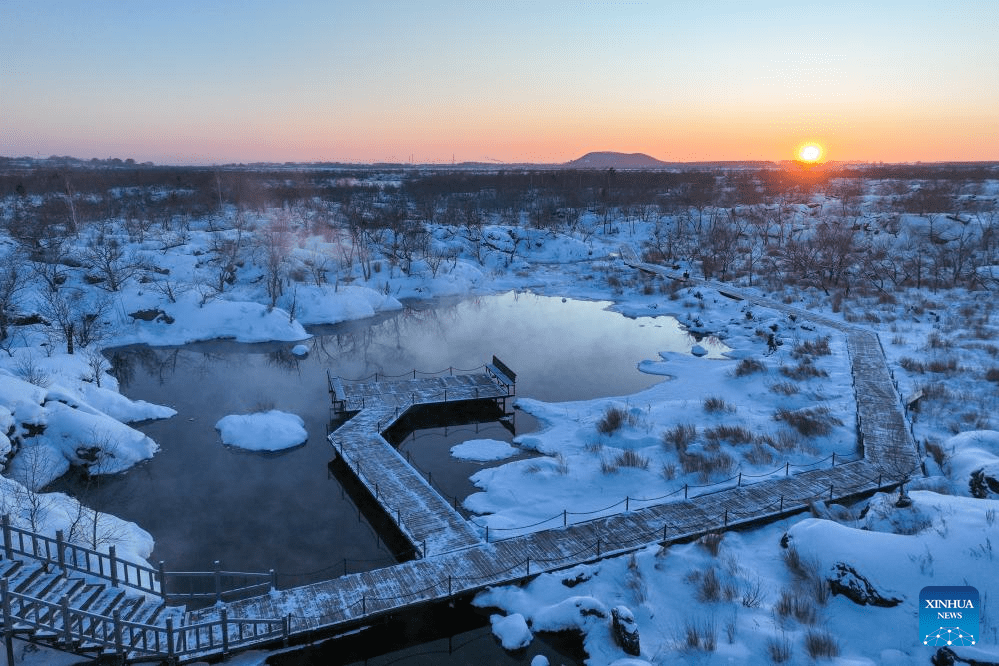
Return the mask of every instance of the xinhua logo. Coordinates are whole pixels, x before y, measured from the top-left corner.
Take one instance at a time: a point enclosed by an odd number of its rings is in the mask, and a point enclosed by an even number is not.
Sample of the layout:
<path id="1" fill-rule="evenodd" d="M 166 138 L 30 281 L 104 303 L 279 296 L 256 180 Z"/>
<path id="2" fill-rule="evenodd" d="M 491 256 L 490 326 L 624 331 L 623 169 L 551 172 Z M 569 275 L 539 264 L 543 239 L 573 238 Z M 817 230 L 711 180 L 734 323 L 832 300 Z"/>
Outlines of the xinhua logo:
<path id="1" fill-rule="evenodd" d="M 979 591 L 973 586 L 929 586 L 922 589 L 919 601 L 919 640 L 926 646 L 966 646 L 975 645 L 978 639 L 979 627 Z"/>

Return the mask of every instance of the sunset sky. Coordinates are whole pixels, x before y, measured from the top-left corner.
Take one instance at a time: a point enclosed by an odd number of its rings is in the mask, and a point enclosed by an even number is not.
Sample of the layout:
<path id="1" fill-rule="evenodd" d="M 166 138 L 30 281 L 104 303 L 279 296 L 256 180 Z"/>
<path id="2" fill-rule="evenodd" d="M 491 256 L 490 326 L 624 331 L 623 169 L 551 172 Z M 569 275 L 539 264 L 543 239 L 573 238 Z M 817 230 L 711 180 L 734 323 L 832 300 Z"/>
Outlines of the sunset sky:
<path id="1" fill-rule="evenodd" d="M 162 0 L 97 1 L 0 0 L 0 155 L 114 157 L 187 164 L 269 161 L 456 161 L 564 162 L 596 150 L 643 152 L 666 161 L 789 159 L 804 141 L 822 144 L 827 159 L 881 161 L 999 160 L 999 7 L 994 0 L 734 1 L 621 2 L 488 0 L 390 2 Z"/>

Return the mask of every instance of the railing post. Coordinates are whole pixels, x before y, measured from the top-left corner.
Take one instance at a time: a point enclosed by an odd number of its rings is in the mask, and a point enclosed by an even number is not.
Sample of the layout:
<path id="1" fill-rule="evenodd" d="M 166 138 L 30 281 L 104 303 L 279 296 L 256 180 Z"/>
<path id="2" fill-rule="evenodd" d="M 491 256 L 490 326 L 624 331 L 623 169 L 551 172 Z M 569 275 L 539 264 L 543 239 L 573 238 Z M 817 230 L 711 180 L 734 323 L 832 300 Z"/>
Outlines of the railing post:
<path id="1" fill-rule="evenodd" d="M 601 541 L 599 537 L 597 538 L 596 547 L 596 556 L 600 558 L 601 550 Z"/>
<path id="2" fill-rule="evenodd" d="M 629 511 L 630 509 L 630 497 L 628 496 L 626 496 L 626 511 Z"/>
<path id="3" fill-rule="evenodd" d="M 56 530 L 56 537 L 57 559 L 59 568 L 61 569 L 64 575 L 67 573 L 65 563 L 64 546 L 65 546 L 63 530 Z"/>
<path id="4" fill-rule="evenodd" d="M 13 559 L 12 539 L 11 534 L 10 515 L 5 513 L 2 517 L 3 541 L 6 559 Z"/>
<path id="5" fill-rule="evenodd" d="M 728 517 L 728 509 L 726 508 L 724 512 L 724 526 L 727 527 Z"/>
<path id="6" fill-rule="evenodd" d="M 788 476 L 789 474 L 789 461 L 785 463 L 785 476 Z"/>
<path id="7" fill-rule="evenodd" d="M 833 484 L 830 484 L 829 496 L 830 502 L 833 498 L 833 492 L 834 488 Z"/>
<path id="8" fill-rule="evenodd" d="M 219 560 L 213 561 L 216 603 L 221 602 L 221 565 Z"/>
<path id="9" fill-rule="evenodd" d="M 175 653 L 174 618 L 168 616 L 166 620 L 166 629 L 167 649 L 168 655 L 172 657 Z"/>
<path id="10" fill-rule="evenodd" d="M 563 527 L 567 527 L 567 510 L 563 508 Z"/>
<path id="11" fill-rule="evenodd" d="M 223 606 L 220 611 L 222 640 L 222 654 L 224 658 L 229 653 L 228 629 L 228 614 L 227 607 Z"/>
<path id="12" fill-rule="evenodd" d="M 529 577 L 530 574 L 530 559 L 528 556 L 526 559 L 526 572 Z"/>
<path id="13" fill-rule="evenodd" d="M 362 594 L 362 615 L 366 615 L 366 595 Z"/>
<path id="14" fill-rule="evenodd" d="M 836 454 L 834 451 L 832 454 L 832 467 L 835 467 L 836 462 Z"/>
<path id="15" fill-rule="evenodd" d="M 277 589 L 277 575 L 275 569 L 269 569 L 270 579 L 270 591 L 273 592 Z"/>
<path id="16" fill-rule="evenodd" d="M 489 543 L 489 526 L 487 525 L 485 529 L 485 539 L 486 543 Z"/>
<path id="17" fill-rule="evenodd" d="M 737 487 L 741 487 L 742 472 L 740 471 L 738 474 L 738 476 Z"/>
<path id="18" fill-rule="evenodd" d="M 780 510 L 782 513 L 783 509 L 783 507 L 784 499 L 782 494 L 780 497 Z"/>
<path id="19" fill-rule="evenodd" d="M 283 619 L 283 643 L 286 648 L 289 643 L 291 623 L 292 616 L 289 612 Z"/>
<path id="20" fill-rule="evenodd" d="M 452 596 L 452 576 L 448 574 L 448 597 Z"/>
<path id="21" fill-rule="evenodd" d="M 167 588 L 166 581 L 165 562 L 161 560 L 158 563 L 159 576 L 160 590 L 160 596 L 165 602 L 167 598 Z"/>
<path id="22" fill-rule="evenodd" d="M 60 601 L 61 611 L 63 623 L 63 638 L 65 646 L 72 646 L 70 599 L 68 594 L 64 594 Z"/>
<path id="23" fill-rule="evenodd" d="M 685 483 L 684 488 L 684 498 L 687 499 L 688 499 L 688 484 Z"/>
<path id="24" fill-rule="evenodd" d="M 0 597 L 2 597 L 3 626 L 6 649 L 7 663 L 11 665 L 15 664 L 13 642 L 13 628 L 14 622 L 11 616 L 10 599 L 8 591 L 8 581 L 6 577 L 0 578 Z M 3 515 L 4 528 L 9 528 L 9 520 L 7 515 Z M 5 534 L 9 533 L 5 529 Z"/>
<path id="25" fill-rule="evenodd" d="M 123 646 L 122 635 L 121 616 L 120 609 L 116 608 L 113 612 L 113 629 L 116 654 L 121 655 L 123 654 Z"/>
<path id="26" fill-rule="evenodd" d="M 421 546 L 422 544 L 422 555 L 421 559 L 426 559 L 427 557 L 427 551 L 426 540 L 423 540 Z"/>
<path id="27" fill-rule="evenodd" d="M 116 548 L 114 544 L 109 546 L 110 574 L 112 585 L 112 587 L 118 587 L 118 578 L 117 563 Z"/>

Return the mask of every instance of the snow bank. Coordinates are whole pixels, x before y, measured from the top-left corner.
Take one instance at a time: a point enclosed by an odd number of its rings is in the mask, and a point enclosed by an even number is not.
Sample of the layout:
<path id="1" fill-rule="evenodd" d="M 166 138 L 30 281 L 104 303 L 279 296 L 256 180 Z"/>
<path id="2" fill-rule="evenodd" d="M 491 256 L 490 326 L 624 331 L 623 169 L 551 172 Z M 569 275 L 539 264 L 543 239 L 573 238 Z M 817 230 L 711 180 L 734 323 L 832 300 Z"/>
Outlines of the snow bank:
<path id="1" fill-rule="evenodd" d="M 223 444 L 253 451 L 277 451 L 295 447 L 304 444 L 308 438 L 303 419 L 296 415 L 276 410 L 244 415 L 228 415 L 219 420 L 215 426 L 220 433 Z"/>
<path id="2" fill-rule="evenodd" d="M 965 431 L 947 440 L 943 445 L 944 452 L 949 452 L 945 473 L 951 479 L 955 492 L 965 496 L 974 495 L 970 483 L 974 473 L 981 471 L 983 477 L 999 480 L 999 431 Z M 989 492 L 986 485 L 980 488 L 979 494 Z"/>
<path id="3" fill-rule="evenodd" d="M 120 345 L 140 343 L 152 345 L 179 345 L 191 342 L 225 338 L 243 342 L 280 341 L 298 341 L 310 337 L 300 322 L 292 320 L 286 311 L 247 301 L 211 300 L 202 305 L 197 294 L 190 292 L 179 296 L 175 303 L 162 304 L 162 309 L 173 319 L 173 323 L 154 321 L 148 322 L 138 319 L 120 327 L 112 338 L 113 344 Z M 159 307 L 158 303 L 143 306 Z"/>
<path id="4" fill-rule="evenodd" d="M 298 285 L 293 294 L 287 294 L 278 302 L 286 308 L 291 308 L 292 297 L 294 299 L 295 319 L 303 324 L 331 324 L 370 317 L 377 313 L 398 310 L 404 307 L 397 299 L 363 286 L 348 285 L 335 288 L 331 286 L 304 286 Z"/>

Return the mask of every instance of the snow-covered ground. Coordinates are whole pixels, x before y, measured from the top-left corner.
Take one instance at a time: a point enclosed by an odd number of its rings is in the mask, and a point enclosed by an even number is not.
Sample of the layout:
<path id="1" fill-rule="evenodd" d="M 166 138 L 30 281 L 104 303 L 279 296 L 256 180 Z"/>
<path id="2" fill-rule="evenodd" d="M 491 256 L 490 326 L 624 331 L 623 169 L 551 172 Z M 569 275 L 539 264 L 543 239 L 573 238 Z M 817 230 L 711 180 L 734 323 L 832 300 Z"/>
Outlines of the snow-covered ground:
<path id="1" fill-rule="evenodd" d="M 446 259 L 437 267 L 420 258 L 404 273 L 373 246 L 374 257 L 355 258 L 331 280 L 303 279 L 322 259 L 345 254 L 344 238 L 301 231 L 288 240 L 280 292 L 268 278 L 266 226 L 287 211 L 256 214 L 249 220 L 232 210 L 156 238 L 129 239 L 119 220 L 69 239 L 54 265 L 58 279 L 21 285 L 19 311 L 42 314 L 54 324 L 63 306 L 78 325 L 93 325 L 70 353 L 56 325 L 26 324 L 13 329 L 0 356 L 0 453 L 7 455 L 0 500 L 16 524 L 49 533 L 70 529 L 86 511 L 73 499 L 41 489 L 73 464 L 114 474 L 156 454 L 157 445 L 127 423 L 173 416 L 172 410 L 122 397 L 98 349 L 128 343 L 168 345 L 218 338 L 295 343 L 309 337 L 303 325 L 346 321 L 400 308 L 400 300 L 521 289 L 570 298 L 611 300 L 615 309 L 630 316 L 673 314 L 692 331 L 718 338 L 728 349 L 720 359 L 656 352 L 639 367 L 664 381 L 638 394 L 556 405 L 521 396 L 517 406 L 541 420 L 541 431 L 518 437 L 514 444 L 543 455 L 483 470 L 472 479 L 480 489 L 464 503 L 494 530 L 516 530 L 567 510 L 586 514 L 631 499 L 662 497 L 683 487 L 727 483 L 734 474 L 754 476 L 856 453 L 853 391 L 843 337 L 763 308 L 746 306 L 715 292 L 637 274 L 617 258 L 622 243 L 639 250 L 657 231 L 651 222 L 618 223 L 613 233 L 597 233 L 597 214 L 585 213 L 576 231 L 552 231 L 499 223 L 482 225 L 477 248 L 455 226 L 434 225 L 431 243 Z M 879 496 L 850 507 L 816 507 L 814 515 L 694 543 L 643 551 L 481 594 L 476 603 L 499 610 L 492 622 L 499 641 L 512 648 L 528 644 L 533 632 L 578 627 L 592 664 L 801 663 L 818 657 L 842 664 L 926 664 L 932 651 L 917 642 L 919 590 L 926 585 L 973 584 L 982 593 L 982 628 L 976 658 L 999 661 L 994 605 L 999 592 L 992 544 L 999 545 L 999 452 L 995 292 L 960 289 L 853 295 L 787 285 L 766 295 L 877 330 L 903 397 L 913 398 L 912 427 L 925 455 L 927 477 L 910 483 L 912 506 L 895 507 L 895 497 Z M 901 602 L 890 608 L 863 606 L 829 593 L 826 580 L 840 563 L 866 578 L 876 590 Z M 73 257 L 91 256 L 111 235 L 146 272 L 124 272 L 114 290 Z M 116 543 L 119 555 L 140 561 L 152 551 L 152 539 L 139 526 L 93 511 L 102 528 L 99 549 Z M 629 657 L 613 642 L 609 610 L 621 604 L 633 610 L 641 638 L 641 656 Z M 260 433 L 279 419 L 273 413 L 260 425 L 235 415 L 236 433 L 220 420 L 223 441 L 252 449 L 277 441 Z M 894 241 L 965 230 L 968 221 L 936 219 L 928 232 L 924 216 L 902 215 Z M 501 460 L 515 451 L 481 439 L 454 448 L 453 456 L 474 460 Z M 788 212 L 801 228 L 818 222 L 826 197 L 816 193 L 810 206 L 795 203 Z M 882 224 L 871 195 L 861 199 L 860 212 L 867 225 Z M 4 265 L 15 261 L 15 241 L 1 238 Z M 289 446 L 302 442 L 292 423 L 281 421 Z M 750 275 L 740 286 L 759 288 Z"/>

